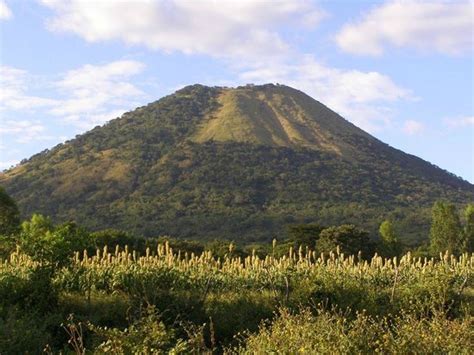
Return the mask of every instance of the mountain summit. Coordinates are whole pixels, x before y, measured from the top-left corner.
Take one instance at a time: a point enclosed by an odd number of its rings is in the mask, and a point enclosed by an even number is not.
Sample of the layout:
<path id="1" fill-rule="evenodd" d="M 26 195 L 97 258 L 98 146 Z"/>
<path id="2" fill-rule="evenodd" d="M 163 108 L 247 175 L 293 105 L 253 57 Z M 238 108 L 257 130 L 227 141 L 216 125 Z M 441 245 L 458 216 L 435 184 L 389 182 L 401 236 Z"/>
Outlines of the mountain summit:
<path id="1" fill-rule="evenodd" d="M 421 159 L 390 147 L 349 122 L 322 104 L 303 93 L 287 86 L 268 84 L 231 88 L 196 85 L 186 87 L 147 106 L 141 107 L 73 139 L 36 155 L 0 175 L 0 183 L 17 200 L 24 216 L 37 211 L 51 216 L 58 221 L 75 220 L 93 229 L 112 227 L 147 235 L 169 234 L 174 236 L 212 238 L 220 237 L 247 240 L 269 239 L 282 233 L 285 225 L 302 222 L 318 222 L 322 224 L 355 223 L 374 231 L 384 218 L 395 218 L 407 238 L 417 235 L 427 228 L 427 210 L 436 199 L 444 198 L 460 204 L 474 201 L 474 186 L 467 182 Z"/>

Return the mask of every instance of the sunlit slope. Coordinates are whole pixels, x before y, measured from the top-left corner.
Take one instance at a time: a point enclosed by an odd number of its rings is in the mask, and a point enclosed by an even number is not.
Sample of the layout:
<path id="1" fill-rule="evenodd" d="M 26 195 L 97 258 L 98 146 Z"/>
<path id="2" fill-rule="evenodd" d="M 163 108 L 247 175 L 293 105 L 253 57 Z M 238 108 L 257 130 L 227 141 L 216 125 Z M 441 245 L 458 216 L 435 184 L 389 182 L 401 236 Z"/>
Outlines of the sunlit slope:
<path id="1" fill-rule="evenodd" d="M 264 86 L 256 87 L 250 86 L 231 90 L 221 90 L 217 98 L 218 108 L 207 115 L 199 126 L 192 140 L 201 143 L 207 141 L 226 142 L 230 141 L 279 147 L 300 148 L 306 148 L 333 152 L 339 154 L 352 148 L 343 137 L 353 135 L 371 139 L 367 134 L 311 98 L 296 90 L 285 86 Z"/>

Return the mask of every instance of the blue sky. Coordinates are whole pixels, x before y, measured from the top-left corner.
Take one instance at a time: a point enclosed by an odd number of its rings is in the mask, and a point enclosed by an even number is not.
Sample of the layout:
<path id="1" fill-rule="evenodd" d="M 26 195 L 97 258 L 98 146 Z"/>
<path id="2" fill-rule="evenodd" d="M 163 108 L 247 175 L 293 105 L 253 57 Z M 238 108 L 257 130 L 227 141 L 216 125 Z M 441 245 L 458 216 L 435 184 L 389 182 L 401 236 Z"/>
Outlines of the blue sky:
<path id="1" fill-rule="evenodd" d="M 253 0 L 229 1 L 221 0 L 111 1 L 56 0 L 26 1 L 0 0 L 0 169 L 7 168 L 36 153 L 119 116 L 124 112 L 156 100 L 185 85 L 196 83 L 230 86 L 252 83 L 279 82 L 300 89 L 383 141 L 399 149 L 418 156 L 474 183 L 474 136 L 473 1 L 343 1 Z"/>

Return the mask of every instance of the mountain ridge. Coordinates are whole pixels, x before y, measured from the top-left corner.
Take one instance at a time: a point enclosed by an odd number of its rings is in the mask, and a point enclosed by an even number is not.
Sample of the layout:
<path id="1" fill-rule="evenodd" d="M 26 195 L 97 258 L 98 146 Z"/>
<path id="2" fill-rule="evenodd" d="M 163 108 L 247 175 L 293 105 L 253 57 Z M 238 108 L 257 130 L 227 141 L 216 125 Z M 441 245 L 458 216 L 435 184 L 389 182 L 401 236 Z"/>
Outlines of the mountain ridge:
<path id="1" fill-rule="evenodd" d="M 474 186 L 467 182 L 419 158 L 391 147 L 357 127 L 319 102 L 300 91 L 283 85 L 250 85 L 233 88 L 203 86 L 198 84 L 185 87 L 173 94 L 129 112 L 72 140 L 34 156 L 20 165 L 0 175 L 0 182 L 12 196 L 16 198 L 24 215 L 39 212 L 48 214 L 59 221 L 75 219 L 91 228 L 119 227 L 147 235 L 169 234 L 186 237 L 226 237 L 238 239 L 267 239 L 281 232 L 286 224 L 311 221 L 325 224 L 347 222 L 361 224 L 374 231 L 383 218 L 398 218 L 409 236 L 426 229 L 428 207 L 439 197 L 461 204 L 474 200 Z M 411 229 L 409 221 L 416 209 L 423 210 L 420 224 Z"/>

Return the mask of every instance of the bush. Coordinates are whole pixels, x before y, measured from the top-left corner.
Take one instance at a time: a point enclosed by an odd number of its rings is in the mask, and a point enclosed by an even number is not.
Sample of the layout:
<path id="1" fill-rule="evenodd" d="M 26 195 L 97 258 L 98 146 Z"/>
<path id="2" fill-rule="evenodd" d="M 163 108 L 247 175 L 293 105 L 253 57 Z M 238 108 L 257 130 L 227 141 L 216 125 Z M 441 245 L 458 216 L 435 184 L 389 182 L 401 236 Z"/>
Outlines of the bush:
<path id="1" fill-rule="evenodd" d="M 259 332 L 244 339 L 240 347 L 228 350 L 229 353 L 243 353 L 247 354 L 264 353 L 283 353 L 287 354 L 306 353 L 313 354 L 356 353 L 372 353 L 405 354 L 411 353 L 426 354 L 443 354 L 447 353 L 470 354 L 472 347 L 471 339 L 474 335 L 473 318 L 467 316 L 461 319 L 453 320 L 448 319 L 445 314 L 437 313 L 430 318 L 420 318 L 407 314 L 403 314 L 392 319 L 385 317 L 381 318 L 368 316 L 363 313 L 358 313 L 355 319 L 350 320 L 343 313 L 336 311 L 318 310 L 316 316 L 308 309 L 304 309 L 298 314 L 292 314 L 284 308 L 277 319 L 269 326 L 262 325 Z"/>
<path id="2" fill-rule="evenodd" d="M 59 319 L 46 319 L 31 313 L 11 307 L 5 316 L 0 316 L 0 354 L 40 354 L 48 343 L 50 345 L 53 340 L 49 327 L 54 323 L 59 324 Z"/>
<path id="3" fill-rule="evenodd" d="M 188 353 L 193 350 L 200 350 L 198 349 L 192 349 L 197 345 L 176 337 L 175 331 L 171 328 L 166 327 L 164 323 L 160 320 L 154 307 L 149 307 L 145 310 L 145 314 L 127 328 L 122 330 L 114 328 L 99 327 L 89 323 L 88 327 L 101 341 L 96 347 L 95 352 L 101 354 L 111 353 L 118 354 L 144 354 L 167 353 Z"/>
<path id="4" fill-rule="evenodd" d="M 373 242 L 370 240 L 367 232 L 360 229 L 353 225 L 342 225 L 340 226 L 327 228 L 321 231 L 319 238 L 316 244 L 316 250 L 320 253 L 329 253 L 330 251 L 334 251 L 339 247 L 340 252 L 349 255 L 356 255 L 360 251 L 365 258 L 369 258 L 374 255 L 375 250 Z"/>
<path id="5" fill-rule="evenodd" d="M 5 191 L 1 186 L 0 188 L 0 235 L 9 235 L 18 232 L 20 225 L 20 213 L 18 208 L 15 202 Z"/>
<path id="6" fill-rule="evenodd" d="M 55 227 L 52 223 L 49 218 L 35 214 L 30 221 L 23 222 L 19 242 L 20 247 L 23 252 L 32 257 L 32 259 L 52 266 L 56 268 L 66 265 L 68 261 L 75 251 L 81 251 L 92 246 L 92 242 L 87 232 L 73 222 L 69 222 Z"/>
<path id="7" fill-rule="evenodd" d="M 219 295 L 210 295 L 204 307 L 206 315 L 212 320 L 214 328 L 213 330 L 215 338 L 218 343 L 227 343 L 232 340 L 233 336 L 239 332 L 248 331 L 257 331 L 258 325 L 262 320 L 271 318 L 276 305 L 273 295 L 269 292 L 247 292 L 242 294 L 233 292 Z"/>
<path id="8" fill-rule="evenodd" d="M 51 281 L 51 269 L 43 267 L 36 266 L 25 271 L 19 272 L 12 270 L 10 272 L 3 270 L 0 274 L 0 314 L 4 314 L 4 312 L 12 308 L 17 307 L 32 314 L 36 312 L 42 313 L 52 311 L 57 304 L 57 291 Z"/>

